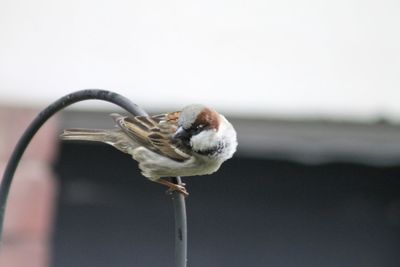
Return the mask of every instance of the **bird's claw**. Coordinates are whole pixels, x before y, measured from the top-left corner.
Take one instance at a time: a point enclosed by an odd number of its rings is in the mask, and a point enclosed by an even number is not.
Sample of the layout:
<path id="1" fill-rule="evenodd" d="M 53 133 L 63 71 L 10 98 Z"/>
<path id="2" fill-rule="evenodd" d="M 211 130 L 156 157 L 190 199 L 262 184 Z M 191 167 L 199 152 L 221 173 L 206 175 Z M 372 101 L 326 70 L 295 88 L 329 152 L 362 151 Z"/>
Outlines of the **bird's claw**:
<path id="1" fill-rule="evenodd" d="M 190 194 L 186 190 L 184 182 L 183 184 L 182 182 L 182 184 L 174 186 L 175 187 L 171 187 L 165 192 L 170 195 L 175 191 L 179 192 L 180 193 L 186 197 Z"/>

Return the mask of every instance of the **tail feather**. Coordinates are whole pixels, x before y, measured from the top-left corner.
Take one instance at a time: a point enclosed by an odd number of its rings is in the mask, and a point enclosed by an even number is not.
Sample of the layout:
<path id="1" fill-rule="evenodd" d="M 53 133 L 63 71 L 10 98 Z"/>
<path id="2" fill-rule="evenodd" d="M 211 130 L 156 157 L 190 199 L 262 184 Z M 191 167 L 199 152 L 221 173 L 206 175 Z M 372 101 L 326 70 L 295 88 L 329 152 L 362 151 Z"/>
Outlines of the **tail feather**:
<path id="1" fill-rule="evenodd" d="M 76 140 L 89 141 L 102 142 L 113 146 L 123 152 L 128 153 L 132 149 L 138 146 L 134 141 L 130 139 L 118 129 L 112 130 L 83 129 L 67 129 L 59 136 L 63 140 Z"/>
<path id="2" fill-rule="evenodd" d="M 108 130 L 85 129 L 67 129 L 63 131 L 63 132 L 60 136 L 61 139 L 66 140 L 75 140 L 94 141 L 104 142 L 109 139 L 110 133 L 110 131 Z"/>

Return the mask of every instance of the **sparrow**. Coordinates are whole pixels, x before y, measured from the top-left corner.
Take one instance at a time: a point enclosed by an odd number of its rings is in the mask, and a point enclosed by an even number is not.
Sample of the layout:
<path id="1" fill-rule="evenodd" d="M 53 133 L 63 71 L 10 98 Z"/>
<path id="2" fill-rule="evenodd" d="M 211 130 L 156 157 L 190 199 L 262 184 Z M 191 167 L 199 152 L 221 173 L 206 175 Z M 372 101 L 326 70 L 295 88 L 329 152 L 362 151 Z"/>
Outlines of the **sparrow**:
<path id="1" fill-rule="evenodd" d="M 109 130 L 85 129 L 67 129 L 59 136 L 64 140 L 77 140 L 94 141 L 106 143 L 123 152 L 131 155 L 133 159 L 137 161 L 142 174 L 150 180 L 167 186 L 170 192 L 176 190 L 184 195 L 189 196 L 184 184 L 180 185 L 170 182 L 165 178 L 180 176 L 192 176 L 212 174 L 218 170 L 223 162 L 231 158 L 235 152 L 238 144 L 236 131 L 230 122 L 222 115 L 210 108 L 199 104 L 192 104 L 179 111 L 151 116 L 123 116 L 115 113 L 111 114 L 116 124 L 116 128 Z"/>

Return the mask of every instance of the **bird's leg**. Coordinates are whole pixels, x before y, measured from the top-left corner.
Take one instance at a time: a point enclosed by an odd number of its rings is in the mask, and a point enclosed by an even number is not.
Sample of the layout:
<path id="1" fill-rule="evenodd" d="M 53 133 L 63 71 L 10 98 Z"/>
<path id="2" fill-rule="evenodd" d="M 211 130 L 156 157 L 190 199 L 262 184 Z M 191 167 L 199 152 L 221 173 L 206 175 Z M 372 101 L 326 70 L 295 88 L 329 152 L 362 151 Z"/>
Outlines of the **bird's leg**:
<path id="1" fill-rule="evenodd" d="M 177 191 L 184 195 L 186 198 L 189 195 L 185 187 L 185 184 L 181 183 L 183 184 L 180 185 L 173 183 L 161 178 L 161 179 L 156 180 L 155 182 L 162 184 L 168 187 L 170 189 L 167 191 L 171 192 L 172 191 Z"/>

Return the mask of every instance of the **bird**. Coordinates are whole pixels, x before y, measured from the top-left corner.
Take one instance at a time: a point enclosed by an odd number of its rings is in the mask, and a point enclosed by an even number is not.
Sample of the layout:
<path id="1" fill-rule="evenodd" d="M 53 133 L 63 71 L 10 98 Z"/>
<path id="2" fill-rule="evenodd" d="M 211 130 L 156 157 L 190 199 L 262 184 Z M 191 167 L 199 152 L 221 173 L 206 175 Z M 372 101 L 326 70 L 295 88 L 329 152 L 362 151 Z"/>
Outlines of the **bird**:
<path id="1" fill-rule="evenodd" d="M 59 137 L 63 140 L 76 140 L 95 141 L 108 144 L 121 151 L 131 155 L 133 159 L 137 161 L 142 174 L 151 181 L 167 186 L 169 192 L 176 191 L 188 197 L 185 184 L 177 184 L 170 182 L 167 178 L 182 176 L 194 176 L 211 174 L 217 171 L 224 162 L 232 157 L 236 151 L 238 145 L 236 132 L 233 126 L 224 116 L 213 109 L 201 104 L 191 104 L 178 111 L 150 116 L 125 116 L 115 113 L 109 115 L 115 120 L 116 128 L 107 130 L 91 129 L 65 129 Z"/>

